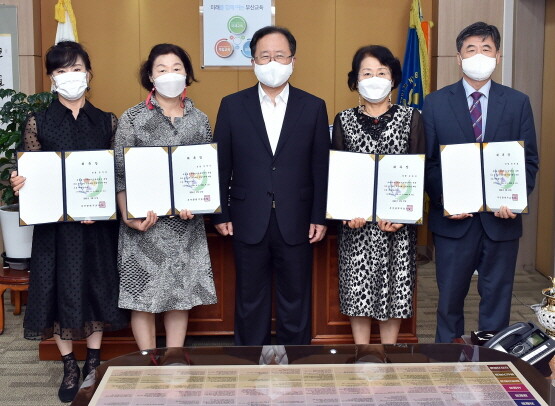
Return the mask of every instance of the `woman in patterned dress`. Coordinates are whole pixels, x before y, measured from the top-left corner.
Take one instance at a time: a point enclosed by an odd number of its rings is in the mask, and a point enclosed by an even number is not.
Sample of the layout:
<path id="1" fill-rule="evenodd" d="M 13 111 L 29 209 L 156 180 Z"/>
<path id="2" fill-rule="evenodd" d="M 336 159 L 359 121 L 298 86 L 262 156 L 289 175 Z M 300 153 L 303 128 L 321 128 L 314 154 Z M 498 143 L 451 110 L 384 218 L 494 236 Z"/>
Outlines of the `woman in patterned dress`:
<path id="1" fill-rule="evenodd" d="M 128 324 L 128 312 L 118 308 L 117 235 L 118 222 L 104 221 L 83 221 L 35 225 L 34 229 L 28 302 L 24 322 L 24 338 L 42 340 L 53 337 L 61 354 L 64 365 L 64 375 L 58 394 L 62 402 L 71 402 L 79 388 L 80 371 L 73 353 L 73 340 L 86 339 L 87 357 L 82 371 L 84 378 L 100 364 L 100 349 L 103 332 L 125 328 Z M 54 90 L 58 96 L 45 111 L 35 113 L 27 120 L 23 134 L 23 151 L 66 151 L 110 148 L 118 120 L 113 114 L 101 111 L 86 100 L 86 92 L 91 75 L 91 63 L 87 53 L 79 43 L 64 41 L 50 48 L 45 57 L 46 71 L 52 81 Z M 11 180 L 16 195 L 24 185 L 25 178 L 14 172 Z"/>
<path id="2" fill-rule="evenodd" d="M 376 224 L 367 223 L 363 218 L 355 218 L 339 227 L 339 277 L 340 311 L 350 317 L 353 336 L 356 344 L 369 344 L 372 318 L 379 320 L 381 343 L 393 343 L 397 341 L 401 320 L 412 316 L 412 299 L 416 270 L 416 226 L 381 221 Z M 332 144 L 333 149 L 364 153 L 391 154 L 425 153 L 423 127 L 418 110 L 410 107 L 391 104 L 391 92 L 401 81 L 401 67 L 399 61 L 383 46 L 372 45 L 360 48 L 355 54 L 352 63 L 352 69 L 348 75 L 348 87 L 359 92 L 359 106 L 338 113 L 334 121 Z"/>
<path id="3" fill-rule="evenodd" d="M 163 313 L 166 336 L 166 347 L 180 347 L 184 344 L 188 320 L 188 311 L 194 306 L 217 303 L 204 225 L 202 216 L 193 216 L 189 210 L 181 210 L 179 217 L 158 217 L 151 210 L 145 219 L 127 219 L 123 156 L 123 148 L 133 146 L 161 146 L 195 144 L 211 142 L 212 136 L 207 116 L 195 107 L 190 99 L 185 97 L 186 87 L 195 81 L 192 64 L 188 55 L 182 48 L 171 44 L 159 44 L 153 47 L 148 58 L 141 67 L 140 78 L 142 86 L 150 92 L 146 100 L 127 110 L 121 117 L 115 139 L 117 197 L 123 220 L 120 226 L 118 265 L 120 276 L 119 307 L 132 310 L 131 325 L 136 342 L 141 350 L 156 347 L 155 332 L 155 313 Z"/>

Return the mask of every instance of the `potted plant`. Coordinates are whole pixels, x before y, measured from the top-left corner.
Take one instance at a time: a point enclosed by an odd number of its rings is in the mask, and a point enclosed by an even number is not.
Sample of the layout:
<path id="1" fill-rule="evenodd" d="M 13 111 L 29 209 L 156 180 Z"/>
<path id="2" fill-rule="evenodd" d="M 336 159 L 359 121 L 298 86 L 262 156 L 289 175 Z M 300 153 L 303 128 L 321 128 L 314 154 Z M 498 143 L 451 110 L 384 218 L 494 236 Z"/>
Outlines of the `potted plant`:
<path id="1" fill-rule="evenodd" d="M 47 107 L 55 96 L 49 92 L 44 92 L 32 95 L 28 95 L 11 89 L 0 89 L 0 103 L 4 100 L 4 104 L 0 107 L 0 198 L 5 206 L 0 207 L 0 222 L 4 244 L 6 261 L 13 267 L 29 258 L 31 254 L 31 250 L 33 227 L 19 227 L 19 218 L 17 201 L 9 182 L 11 172 L 16 169 L 16 149 L 21 144 L 23 126 L 31 113 L 43 110 Z"/>

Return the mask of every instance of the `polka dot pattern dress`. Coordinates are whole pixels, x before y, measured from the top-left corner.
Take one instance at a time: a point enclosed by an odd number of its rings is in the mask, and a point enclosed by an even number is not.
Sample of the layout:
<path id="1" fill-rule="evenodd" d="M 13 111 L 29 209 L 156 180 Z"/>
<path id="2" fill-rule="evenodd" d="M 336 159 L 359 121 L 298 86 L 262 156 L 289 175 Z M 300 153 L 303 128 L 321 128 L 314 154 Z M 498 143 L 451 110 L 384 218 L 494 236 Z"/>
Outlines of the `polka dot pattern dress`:
<path id="1" fill-rule="evenodd" d="M 47 339 L 56 334 L 63 339 L 74 340 L 83 339 L 95 332 L 121 329 L 128 325 L 128 312 L 118 308 L 117 235 L 118 221 L 99 221 L 89 225 L 77 223 L 57 223 L 34 226 L 28 302 L 24 320 L 24 336 L 28 339 Z M 100 149 L 109 149 L 117 121 L 114 115 L 101 111 L 87 101 L 75 120 L 70 110 L 55 99 L 46 111 L 35 114 L 27 121 L 23 137 L 23 149 L 50 151 Z"/>
<path id="2" fill-rule="evenodd" d="M 339 292 L 341 313 L 350 316 L 363 316 L 383 320 L 394 318 L 408 318 L 412 316 L 412 299 L 416 273 L 416 227 L 408 224 L 395 232 L 382 232 L 376 224 L 368 223 L 361 228 L 352 229 L 345 225 L 340 225 L 338 242 L 339 256 Z M 418 111 L 408 107 L 394 105 L 388 111 L 378 118 L 370 118 L 356 108 L 349 109 L 339 113 L 335 118 L 332 144 L 332 148 L 351 152 L 389 154 L 424 153 L 425 149 L 422 125 Z"/>

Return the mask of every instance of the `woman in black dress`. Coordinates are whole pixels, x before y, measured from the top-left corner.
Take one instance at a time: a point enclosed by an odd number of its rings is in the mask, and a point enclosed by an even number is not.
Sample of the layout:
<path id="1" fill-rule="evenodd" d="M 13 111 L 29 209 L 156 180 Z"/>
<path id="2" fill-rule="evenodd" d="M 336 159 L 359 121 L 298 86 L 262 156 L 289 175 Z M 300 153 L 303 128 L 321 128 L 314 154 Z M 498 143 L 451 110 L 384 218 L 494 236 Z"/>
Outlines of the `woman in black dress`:
<path id="1" fill-rule="evenodd" d="M 118 308 L 118 274 L 116 264 L 118 223 L 114 222 L 83 221 L 37 225 L 34 229 L 28 303 L 24 321 L 24 338 L 42 340 L 54 337 L 64 364 L 64 376 L 58 394 L 61 401 L 70 402 L 79 389 L 80 370 L 73 353 L 73 340 L 87 339 L 87 357 L 83 369 L 84 378 L 100 363 L 100 348 L 103 331 L 116 330 L 126 327 L 128 323 L 127 312 Z M 99 110 L 86 100 L 85 95 L 91 75 L 91 66 L 88 54 L 78 43 L 66 41 L 51 47 L 46 55 L 46 69 L 58 96 L 45 111 L 34 114 L 28 119 L 24 129 L 22 150 L 27 151 L 50 151 L 104 149 L 109 149 L 118 121 L 113 114 Z M 16 193 L 23 187 L 25 178 L 14 172 L 11 179 L 13 188 Z"/>

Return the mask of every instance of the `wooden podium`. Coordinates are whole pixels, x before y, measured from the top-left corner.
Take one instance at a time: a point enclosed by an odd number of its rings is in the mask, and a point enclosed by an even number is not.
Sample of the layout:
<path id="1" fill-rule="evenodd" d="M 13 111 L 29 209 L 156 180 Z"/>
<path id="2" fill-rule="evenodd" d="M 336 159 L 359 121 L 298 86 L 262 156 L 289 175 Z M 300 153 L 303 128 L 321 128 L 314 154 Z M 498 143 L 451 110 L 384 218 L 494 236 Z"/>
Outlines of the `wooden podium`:
<path id="1" fill-rule="evenodd" d="M 337 240 L 336 225 L 332 224 L 325 239 L 314 246 L 312 309 L 312 344 L 340 344 L 353 342 L 348 317 L 339 313 Z M 235 271 L 231 239 L 220 236 L 207 221 L 206 226 L 216 289 L 218 300 L 217 304 L 197 307 L 191 310 L 187 335 L 197 336 L 233 335 L 235 288 Z M 102 359 L 108 359 L 138 350 L 130 328 L 116 332 L 105 333 L 102 346 Z M 416 343 L 416 316 L 402 321 L 399 342 Z M 41 360 L 59 360 L 60 356 L 52 339 L 41 342 L 39 346 L 39 356 Z M 78 359 L 84 359 L 86 354 L 86 343 L 79 341 L 74 344 L 74 353 Z M 371 343 L 379 343 L 379 326 L 373 322 Z M 416 315 L 416 296 L 414 302 L 414 315 Z M 159 334 L 163 335 L 163 329 L 159 329 Z"/>

